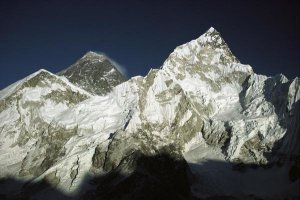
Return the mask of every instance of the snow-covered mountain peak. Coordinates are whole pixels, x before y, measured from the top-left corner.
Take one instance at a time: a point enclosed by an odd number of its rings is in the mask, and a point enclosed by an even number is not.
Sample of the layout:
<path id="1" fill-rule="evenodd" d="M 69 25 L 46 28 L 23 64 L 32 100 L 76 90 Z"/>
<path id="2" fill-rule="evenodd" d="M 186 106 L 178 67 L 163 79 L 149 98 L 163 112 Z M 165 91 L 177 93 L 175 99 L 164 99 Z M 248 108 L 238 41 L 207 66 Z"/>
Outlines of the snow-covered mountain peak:
<path id="1" fill-rule="evenodd" d="M 220 61 L 224 64 L 239 63 L 238 59 L 233 55 L 225 41 L 217 30 L 212 27 L 209 29 L 203 34 L 198 38 L 191 41 L 185 44 L 178 46 L 171 55 L 173 57 L 183 58 L 192 63 L 201 60 L 203 60 L 202 57 L 207 57 L 218 56 Z M 204 62 L 204 64 L 209 64 L 211 63 Z"/>
<path id="2" fill-rule="evenodd" d="M 104 55 L 89 51 L 81 58 L 75 63 L 66 69 L 58 73 L 58 75 L 64 76 L 71 82 L 77 86 L 93 94 L 102 95 L 106 94 L 111 91 L 113 87 L 128 79 L 121 73 L 110 59 Z"/>
<path id="3" fill-rule="evenodd" d="M 29 75 L 22 79 L 23 81 L 24 82 L 29 80 L 33 78 L 47 75 L 51 76 L 55 76 L 55 75 L 45 69 L 41 68 L 43 69 L 40 69 L 37 71 Z"/>
<path id="4" fill-rule="evenodd" d="M 226 43 L 217 30 L 211 27 L 211 28 L 198 38 L 189 42 L 179 46 L 174 50 L 163 64 L 162 69 L 179 81 L 186 82 L 192 82 L 186 87 L 191 87 L 190 85 L 202 85 L 206 84 L 209 89 L 207 92 L 216 91 L 216 92 L 220 90 L 222 86 L 230 84 L 235 88 L 239 88 L 237 91 L 241 91 L 240 85 L 249 75 L 253 74 L 252 66 L 241 64 L 238 60 L 232 53 Z"/>
<path id="5" fill-rule="evenodd" d="M 39 69 L 39 70 L 26 77 L 25 80 L 27 80 L 27 81 L 31 79 L 36 77 L 49 76 L 55 76 L 55 75 L 45 69 Z"/>
<path id="6" fill-rule="evenodd" d="M 206 37 L 208 41 L 209 40 L 222 40 L 224 41 L 221 35 L 215 28 L 211 27 L 205 32 L 205 33 L 198 38 L 198 39 Z"/>
<path id="7" fill-rule="evenodd" d="M 44 69 L 40 69 L 24 78 L 9 86 L 0 91 L 0 100 L 7 98 L 13 98 L 9 96 L 23 95 L 22 94 L 24 90 L 33 90 L 38 89 L 42 90 L 46 88 L 52 88 L 53 90 L 65 88 L 65 87 L 70 88 L 73 92 L 77 92 L 87 97 L 89 97 L 92 95 L 87 92 L 75 86 L 67 80 L 52 73 Z"/>
<path id="8" fill-rule="evenodd" d="M 36 74 L 42 73 L 42 72 L 49 73 L 49 74 L 53 74 L 47 70 L 42 68 L 32 74 L 31 75 L 36 75 Z M 30 75 L 29 75 L 30 76 Z"/>
<path id="9" fill-rule="evenodd" d="M 46 182 L 55 188 L 77 199 L 113 199 L 118 191 L 131 191 L 124 194 L 129 199 L 138 199 L 150 196 L 149 189 L 156 185 L 164 190 L 171 182 L 178 183 L 184 182 L 182 178 L 174 179 L 174 175 L 181 174 L 194 178 L 190 182 L 186 181 L 188 191 L 187 196 L 169 197 L 170 192 L 182 187 L 172 187 L 166 190 L 167 196 L 159 195 L 152 199 L 163 197 L 167 199 L 189 199 L 193 196 L 200 198 L 229 197 L 237 195 L 238 199 L 253 198 L 273 199 L 286 194 L 294 195 L 299 182 L 297 158 L 300 149 L 299 140 L 300 82 L 299 78 L 290 81 L 282 74 L 272 77 L 255 74 L 250 66 L 239 63 L 233 55 L 219 33 L 213 27 L 198 38 L 176 48 L 167 59 L 161 69 L 151 69 L 145 77 L 137 76 L 127 81 L 108 58 L 104 55 L 89 51 L 73 65 L 56 75 L 44 70 L 40 70 L 19 81 L 0 92 L 0 179 L 10 176 L 30 180 L 27 185 Z M 30 191 L 32 187 L 21 188 L 20 194 L 30 193 L 30 197 L 38 199 L 56 199 L 50 197 L 51 188 Z M 166 154 L 171 159 L 159 158 L 149 164 L 149 157 Z M 5 191 L 9 198 L 18 188 Z M 3 183 L 0 181 L 0 197 Z M 145 187 L 146 182 L 150 183 L 151 187 Z M 174 167 L 172 159 L 178 163 Z M 161 169 L 156 166 L 167 166 Z M 90 92 L 97 95 L 91 95 L 85 90 Z M 170 173 L 170 169 L 176 170 Z"/>
<path id="10" fill-rule="evenodd" d="M 56 78 L 55 75 L 48 71 L 44 69 L 41 69 L 37 71 L 20 80 L 15 83 L 12 84 L 0 91 L 0 100 L 9 96 L 13 93 L 17 91 L 18 89 L 26 87 L 33 87 L 40 81 L 41 81 L 47 77 L 49 78 L 51 77 L 55 79 Z"/>
<path id="11" fill-rule="evenodd" d="M 210 27 L 207 31 L 206 33 L 211 32 L 213 32 L 217 30 L 213 27 Z"/>
<path id="12" fill-rule="evenodd" d="M 105 59 L 109 59 L 103 54 L 97 53 L 92 51 L 88 51 L 81 59 L 96 59 L 94 60 L 98 59 L 98 61 L 104 61 Z"/>

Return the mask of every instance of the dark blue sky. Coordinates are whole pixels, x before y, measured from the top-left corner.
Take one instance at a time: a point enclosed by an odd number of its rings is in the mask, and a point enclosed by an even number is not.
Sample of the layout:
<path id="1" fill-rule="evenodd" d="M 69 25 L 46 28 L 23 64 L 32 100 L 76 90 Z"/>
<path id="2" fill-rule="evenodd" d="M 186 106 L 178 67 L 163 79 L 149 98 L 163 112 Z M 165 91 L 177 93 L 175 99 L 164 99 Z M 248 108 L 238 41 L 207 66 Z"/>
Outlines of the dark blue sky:
<path id="1" fill-rule="evenodd" d="M 87 0 L 57 1 L 44 0 L 30 1 L 0 0 L 0 89 L 32 73 L 40 68 L 44 68 L 55 73 L 69 66 L 89 50 L 104 52 L 117 62 L 126 67 L 129 77 L 136 75 L 145 75 L 151 67 L 155 68 L 159 67 L 175 47 L 198 37 L 212 26 L 219 31 L 233 52 L 242 63 L 249 64 L 253 67 L 256 73 L 271 75 L 282 73 L 291 79 L 299 75 L 299 56 L 300 52 L 299 25 L 299 4 L 297 0 L 293 1 L 286 0 L 254 1 L 239 0 L 235 1 L 217 0 L 193 0 L 127 1 L 100 0 L 96 1 Z"/>

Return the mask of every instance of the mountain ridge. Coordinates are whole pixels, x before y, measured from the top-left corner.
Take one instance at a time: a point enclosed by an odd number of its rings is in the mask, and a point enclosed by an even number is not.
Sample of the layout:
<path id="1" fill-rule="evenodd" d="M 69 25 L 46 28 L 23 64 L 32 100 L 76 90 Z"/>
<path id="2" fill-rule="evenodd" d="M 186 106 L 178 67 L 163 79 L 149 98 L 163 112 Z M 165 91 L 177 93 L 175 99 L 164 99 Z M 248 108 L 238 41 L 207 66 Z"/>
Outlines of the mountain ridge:
<path id="1" fill-rule="evenodd" d="M 29 178 L 33 183 L 44 180 L 54 187 L 76 198 L 84 198 L 85 191 L 78 190 L 81 183 L 89 177 L 114 173 L 123 174 L 122 180 L 131 180 L 133 176 L 139 182 L 145 181 L 134 176 L 136 168 L 144 172 L 143 176 L 150 177 L 154 176 L 158 178 L 155 169 L 149 168 L 147 159 L 165 154 L 173 159 L 163 157 L 163 166 L 174 166 L 172 159 L 186 162 L 188 166 L 188 175 L 195 178 L 189 182 L 191 195 L 201 199 L 218 196 L 228 196 L 240 199 L 247 197 L 271 199 L 275 198 L 296 197 L 300 194 L 290 189 L 298 186 L 300 181 L 297 171 L 297 156 L 300 152 L 299 135 L 299 113 L 300 85 L 299 78 L 290 81 L 282 75 L 271 77 L 255 74 L 251 66 L 241 64 L 231 52 L 228 46 L 215 29 L 211 28 L 199 38 L 176 48 L 165 61 L 160 69 L 151 69 L 145 77 L 137 76 L 113 86 L 103 93 L 84 96 L 79 89 L 60 98 L 65 101 L 64 109 L 57 109 L 56 114 L 48 118 L 41 118 L 43 125 L 36 126 L 34 117 L 27 117 L 26 113 L 32 116 L 39 116 L 40 110 L 44 108 L 42 100 L 32 100 L 42 105 L 37 106 L 21 92 L 21 101 L 16 98 L 14 105 L 21 105 L 16 108 L 3 104 L 4 111 L 0 112 L 0 119 L 7 119 L 6 123 L 0 125 L 1 141 L 8 141 L 9 131 L 5 124 L 13 123 L 17 128 L 13 134 L 31 135 L 21 130 L 42 130 L 42 134 L 29 137 L 12 149 L 9 142 L 0 147 L 0 151 L 12 154 L 15 150 L 24 152 L 17 162 L 3 156 L 0 166 L 8 167 L 2 177 L 15 173 L 18 177 Z M 104 197 L 106 193 L 102 188 L 111 188 L 112 182 L 99 182 L 95 191 Z M 27 123 L 20 123 L 9 116 L 23 106 L 29 110 L 24 114 L 15 114 Z M 51 83 L 45 86 L 45 91 L 58 89 Z M 122 191 L 125 185 L 120 182 L 115 185 Z M 73 103 L 71 101 L 77 95 L 84 97 Z M 39 84 L 28 87 L 30 91 L 35 91 Z M 60 101 L 54 102 L 48 107 L 60 105 Z M 211 164 L 204 164 L 209 160 L 219 161 Z M 229 180 L 240 180 L 241 186 Z M 288 180 L 290 172 L 294 170 L 292 179 Z M 38 192 L 32 194 L 32 198 L 42 194 Z M 87 57 L 99 56 L 89 52 Z M 143 195 L 133 191 L 129 195 Z M 79 88 L 70 83 L 67 87 Z M 179 169 L 185 169 L 185 165 L 180 165 Z M 64 78 L 55 75 L 60 81 Z M 278 181 L 273 183 L 271 177 Z M 15 165 L 14 170 L 8 168 Z M 271 169 L 263 169 L 271 165 Z M 250 178 L 256 174 L 257 178 Z M 203 163 L 206 167 L 200 167 Z M 86 67 L 90 66 L 88 61 Z M 184 172 L 179 170 L 179 174 Z M 218 33 L 217 37 L 212 39 Z"/>

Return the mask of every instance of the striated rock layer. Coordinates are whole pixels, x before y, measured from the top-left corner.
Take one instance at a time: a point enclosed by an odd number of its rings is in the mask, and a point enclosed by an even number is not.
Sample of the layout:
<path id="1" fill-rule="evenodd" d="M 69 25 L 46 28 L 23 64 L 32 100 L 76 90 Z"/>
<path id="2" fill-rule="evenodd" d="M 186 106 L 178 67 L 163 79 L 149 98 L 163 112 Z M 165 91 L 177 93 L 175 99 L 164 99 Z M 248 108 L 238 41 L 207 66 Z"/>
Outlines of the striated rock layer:
<path id="1" fill-rule="evenodd" d="M 299 166 L 300 82 L 298 77 L 290 81 L 283 75 L 269 77 L 255 74 L 251 66 L 242 64 L 238 60 L 232 53 L 220 35 L 214 28 L 210 28 L 207 32 L 198 38 L 176 48 L 169 56 L 160 69 L 153 69 L 144 77 L 138 76 L 121 83 L 119 74 L 107 82 L 107 73 L 100 73 L 90 79 L 81 78 L 81 62 L 85 66 L 102 56 L 94 53 L 89 53 L 72 67 L 72 73 L 67 72 L 70 68 L 60 73 L 71 81 L 42 70 L 22 80 L 0 92 L 0 173 L 1 177 L 12 177 L 30 181 L 29 185 L 34 185 L 44 181 L 48 183 L 48 187 L 37 190 L 32 187 L 23 188 L 19 194 L 41 199 L 52 198 L 53 187 L 67 197 L 89 199 L 150 199 L 167 198 L 178 199 L 201 198 L 231 198 L 243 199 L 248 198 L 279 199 L 299 197 L 298 187 L 300 183 Z M 8 187 L 3 193 L 17 189 Z M 91 82 L 98 83 L 91 88 Z M 92 93 L 85 92 L 83 88 Z M 106 80 L 105 84 L 100 80 Z"/>

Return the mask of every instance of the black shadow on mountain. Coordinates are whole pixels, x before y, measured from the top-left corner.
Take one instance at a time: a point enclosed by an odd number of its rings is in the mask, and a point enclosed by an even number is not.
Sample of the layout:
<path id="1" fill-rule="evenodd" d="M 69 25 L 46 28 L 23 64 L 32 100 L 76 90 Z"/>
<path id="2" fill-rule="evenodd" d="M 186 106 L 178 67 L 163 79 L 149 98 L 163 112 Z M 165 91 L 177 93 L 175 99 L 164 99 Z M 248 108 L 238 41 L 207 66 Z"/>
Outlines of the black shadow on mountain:
<path id="1" fill-rule="evenodd" d="M 39 196 L 39 199 L 43 199 L 43 193 L 45 193 L 46 194 L 45 199 L 66 200 L 71 200 L 72 198 L 61 192 L 55 188 L 51 186 L 48 182 L 44 180 L 39 182 L 33 183 L 22 181 L 11 177 L 8 178 L 0 179 L 0 199 L 3 200 L 22 200 L 37 199 Z M 34 197 L 33 196 L 34 194 L 38 196 Z"/>
<path id="2" fill-rule="evenodd" d="M 287 109 L 286 111 L 289 88 L 290 83 L 291 85 L 291 81 L 289 81 L 285 83 L 281 83 L 280 81 L 281 77 L 280 75 L 277 75 L 272 78 L 268 78 L 264 83 L 263 93 L 266 100 L 274 106 L 275 112 L 280 119 L 286 119 L 288 116 Z M 280 120 L 279 122 L 282 127 L 286 128 L 287 126 L 286 120 Z"/>
<path id="3" fill-rule="evenodd" d="M 227 170 L 231 170 L 242 174 L 249 170 L 254 170 L 261 167 L 256 165 L 249 165 L 211 160 L 208 160 L 200 165 L 196 164 L 190 164 L 190 168 L 185 160 L 181 159 L 177 159 L 166 154 L 161 154 L 153 156 L 147 156 L 143 155 L 138 157 L 134 162 L 134 167 L 132 172 L 127 176 L 117 167 L 103 176 L 95 176 L 91 177 L 87 175 L 83 180 L 78 191 L 79 195 L 71 197 L 58 190 L 45 181 L 34 183 L 26 183 L 13 178 L 3 179 L 0 182 L 0 200 L 16 200 L 43 199 L 66 200 L 80 199 L 93 200 L 111 200 L 128 199 L 133 200 L 137 199 L 160 200 L 170 199 L 175 200 L 182 200 L 189 199 L 194 200 L 199 199 L 192 195 L 192 190 L 195 195 L 203 190 L 201 188 L 215 187 L 214 190 L 225 189 L 215 181 L 215 186 L 205 185 L 207 180 L 203 180 L 201 173 L 212 173 L 216 172 L 220 174 Z M 242 199 L 232 194 L 225 196 L 211 196 L 203 199 L 207 200 L 236 199 Z M 261 199 L 253 194 L 244 194 L 243 199 Z M 122 168 L 132 164 L 133 163 L 121 163 Z M 192 168 L 196 168 L 197 173 L 192 173 Z M 211 174 L 214 181 L 219 180 L 213 178 L 217 175 Z M 207 174 L 203 177 L 209 178 Z"/>
<path id="4" fill-rule="evenodd" d="M 185 160 L 181 159 L 176 159 L 166 154 L 160 154 L 153 156 L 139 156 L 133 165 L 135 169 L 129 176 L 125 177 L 119 172 L 117 168 L 105 176 L 101 177 L 96 177 L 92 180 L 93 184 L 97 185 L 95 192 L 87 192 L 84 199 L 176 199 L 191 199 L 190 187 L 188 178 L 189 174 L 189 167 Z M 127 164 L 122 163 L 123 167 Z M 128 164 L 132 165 L 132 163 Z"/>
<path id="5" fill-rule="evenodd" d="M 83 195 L 72 197 L 61 192 L 44 180 L 36 183 L 29 183 L 23 182 L 14 178 L 9 178 L 0 180 L 0 199 L 6 200 L 11 199 L 15 200 L 16 199 L 24 200 L 31 199 L 37 199 L 37 197 L 42 197 L 42 199 L 54 199 L 56 200 L 65 199 L 117 199 L 172 199 L 177 200 L 188 199 L 192 199 L 189 181 L 189 169 L 188 165 L 184 159 L 176 159 L 166 154 L 159 154 L 161 155 L 149 156 L 139 156 L 134 162 L 132 172 L 128 175 L 124 175 L 120 167 L 115 168 L 105 175 L 92 177 L 86 176 L 83 181 L 78 191 Z"/>

